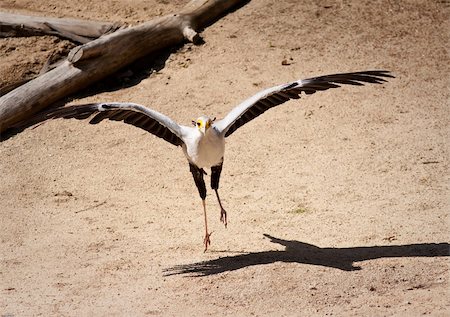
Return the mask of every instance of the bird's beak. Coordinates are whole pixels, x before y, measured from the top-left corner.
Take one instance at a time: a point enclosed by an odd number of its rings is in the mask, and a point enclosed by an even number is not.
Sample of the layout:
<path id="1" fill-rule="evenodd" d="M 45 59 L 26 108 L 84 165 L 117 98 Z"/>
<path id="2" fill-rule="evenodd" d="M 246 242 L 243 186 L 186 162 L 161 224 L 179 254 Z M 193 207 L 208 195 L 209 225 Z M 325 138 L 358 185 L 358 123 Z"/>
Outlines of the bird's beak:
<path id="1" fill-rule="evenodd" d="M 202 132 L 205 133 L 211 126 L 212 122 L 213 121 L 209 120 L 205 122 L 204 126 L 202 126 Z"/>

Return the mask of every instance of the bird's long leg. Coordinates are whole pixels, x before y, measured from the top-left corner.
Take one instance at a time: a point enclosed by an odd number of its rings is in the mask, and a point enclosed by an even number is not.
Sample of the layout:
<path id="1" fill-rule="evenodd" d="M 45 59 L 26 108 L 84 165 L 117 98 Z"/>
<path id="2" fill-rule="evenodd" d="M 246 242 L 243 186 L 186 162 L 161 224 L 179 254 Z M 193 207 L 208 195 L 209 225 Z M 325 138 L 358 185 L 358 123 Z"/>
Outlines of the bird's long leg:
<path id="1" fill-rule="evenodd" d="M 205 172 L 204 171 L 204 170 L 190 163 L 190 170 L 193 176 L 194 180 L 199 192 L 200 197 L 202 200 L 205 224 L 205 235 L 204 239 L 205 251 L 206 251 L 211 242 L 210 241 L 211 232 L 210 234 L 208 231 L 207 223 L 206 204 L 205 200 L 206 198 L 206 187 L 203 176 Z"/>
<path id="2" fill-rule="evenodd" d="M 220 221 L 225 224 L 224 225 L 226 228 L 227 226 L 227 214 L 225 210 L 222 205 L 217 189 L 215 189 L 216 196 L 218 200 L 219 205 L 221 209 L 220 217 Z"/>
<path id="3" fill-rule="evenodd" d="M 207 221 L 206 204 L 205 200 L 202 200 L 203 207 L 204 213 L 205 229 L 205 233 L 204 242 L 205 248 L 204 252 L 206 252 L 208 247 L 209 246 L 211 242 L 210 241 L 210 237 L 212 233 L 213 232 L 209 233 L 208 230 Z"/>
<path id="4" fill-rule="evenodd" d="M 212 171 L 211 176 L 211 186 L 215 191 L 221 211 L 220 212 L 220 220 L 227 228 L 227 214 L 225 210 L 222 205 L 218 192 L 220 175 L 222 169 L 223 163 L 220 164 L 212 167 L 211 170 Z"/>

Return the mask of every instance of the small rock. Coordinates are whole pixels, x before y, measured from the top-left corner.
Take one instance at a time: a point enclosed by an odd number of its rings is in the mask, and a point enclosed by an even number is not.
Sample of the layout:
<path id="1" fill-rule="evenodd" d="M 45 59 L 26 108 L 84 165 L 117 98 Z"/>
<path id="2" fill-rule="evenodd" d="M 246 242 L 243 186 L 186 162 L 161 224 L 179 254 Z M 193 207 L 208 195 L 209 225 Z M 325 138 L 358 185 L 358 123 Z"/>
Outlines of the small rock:
<path id="1" fill-rule="evenodd" d="M 61 192 L 59 192 L 54 194 L 54 196 L 65 196 L 70 197 L 74 195 L 70 192 L 65 190 Z"/>

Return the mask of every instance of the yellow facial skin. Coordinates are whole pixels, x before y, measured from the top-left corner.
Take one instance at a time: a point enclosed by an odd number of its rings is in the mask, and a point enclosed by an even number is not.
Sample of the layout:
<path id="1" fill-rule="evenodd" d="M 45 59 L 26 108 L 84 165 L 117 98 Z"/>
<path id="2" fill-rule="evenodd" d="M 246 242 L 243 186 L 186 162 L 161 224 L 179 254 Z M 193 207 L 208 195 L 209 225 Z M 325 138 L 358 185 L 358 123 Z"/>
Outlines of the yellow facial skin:
<path id="1" fill-rule="evenodd" d="M 213 121 L 211 119 L 203 117 L 199 117 L 195 122 L 193 119 L 192 123 L 203 133 L 205 133 L 211 126 Z"/>

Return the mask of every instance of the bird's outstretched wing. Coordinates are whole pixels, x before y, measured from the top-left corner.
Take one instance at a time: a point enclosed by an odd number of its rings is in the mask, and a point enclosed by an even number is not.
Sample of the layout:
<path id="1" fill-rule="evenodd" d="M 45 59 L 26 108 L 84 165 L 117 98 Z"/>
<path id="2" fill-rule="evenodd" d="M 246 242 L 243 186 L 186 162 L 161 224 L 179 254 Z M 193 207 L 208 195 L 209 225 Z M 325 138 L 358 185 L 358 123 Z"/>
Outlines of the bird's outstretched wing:
<path id="1" fill-rule="evenodd" d="M 143 129 L 161 138 L 174 145 L 179 146 L 183 144 L 182 138 L 183 134 L 183 128 L 167 116 L 141 105 L 132 103 L 92 103 L 58 108 L 42 114 L 43 120 L 50 119 L 63 118 L 67 119 L 74 118 L 79 120 L 86 119 L 93 116 L 89 123 L 96 124 L 106 119 L 117 121 L 121 121 Z"/>
<path id="2" fill-rule="evenodd" d="M 227 137 L 240 127 L 252 120 L 271 108 L 279 105 L 291 99 L 299 99 L 303 91 L 307 96 L 316 92 L 339 87 L 344 84 L 361 86 L 365 83 L 375 83 L 380 84 L 387 81 L 383 78 L 394 78 L 389 71 L 381 70 L 373 70 L 367 71 L 327 75 L 323 76 L 300 80 L 277 86 L 264 90 L 249 98 L 236 107 L 221 120 L 216 122 L 213 127 L 218 131 Z"/>

